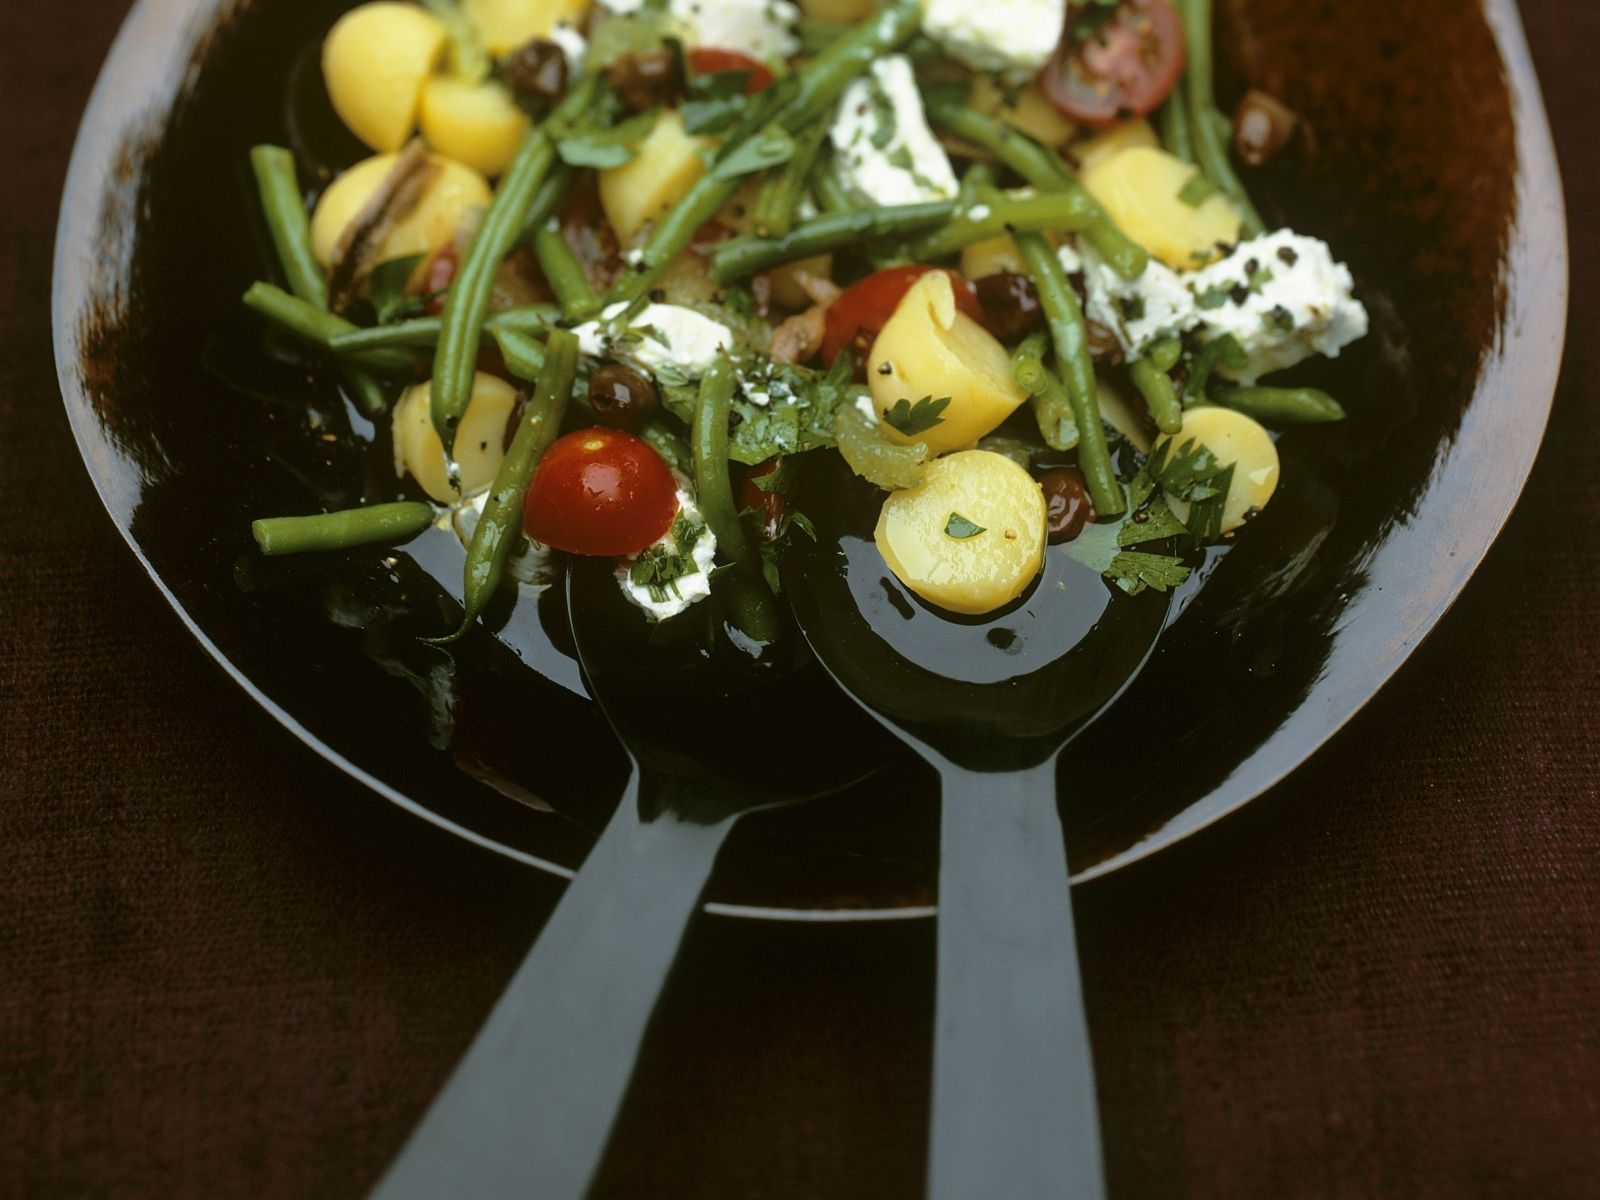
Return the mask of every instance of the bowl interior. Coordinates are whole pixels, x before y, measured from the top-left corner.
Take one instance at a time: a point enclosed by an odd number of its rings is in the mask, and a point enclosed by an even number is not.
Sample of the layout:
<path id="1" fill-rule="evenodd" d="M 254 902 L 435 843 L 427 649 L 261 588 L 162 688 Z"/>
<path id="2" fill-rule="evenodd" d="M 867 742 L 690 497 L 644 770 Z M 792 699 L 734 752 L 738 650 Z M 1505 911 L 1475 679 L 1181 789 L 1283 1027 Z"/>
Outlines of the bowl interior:
<path id="1" fill-rule="evenodd" d="M 1073 868 L 1098 873 L 1156 849 L 1249 799 L 1314 751 L 1391 675 L 1464 584 L 1514 503 L 1544 428 L 1564 324 L 1565 242 L 1549 138 L 1510 4 L 1365 0 L 1228 0 L 1219 7 L 1223 97 L 1254 84 L 1278 95 L 1308 119 L 1308 145 L 1251 180 L 1268 218 L 1327 239 L 1354 270 L 1374 331 L 1342 358 L 1302 373 L 1343 399 L 1351 417 L 1343 426 L 1285 434 L 1280 495 L 1236 548 L 1209 556 L 1146 673 L 1061 765 Z M 380 485 L 384 452 L 367 450 L 368 428 L 288 350 L 266 355 L 238 296 L 273 268 L 245 157 L 251 144 L 318 136 L 285 128 L 285 82 L 346 3 L 335 0 L 143 0 L 131 16 L 87 118 L 69 182 L 58 252 L 56 334 L 64 393 L 87 461 L 115 519 L 191 627 L 245 686 L 315 748 L 401 803 L 500 850 L 561 870 L 577 865 L 620 790 L 625 766 L 561 648 L 559 597 L 530 597 L 451 653 L 418 644 L 414 635 L 448 625 L 461 551 L 444 533 L 408 549 L 265 563 L 251 551 L 251 518 L 354 503 Z M 848 794 L 745 824 L 722 861 L 711 898 L 723 910 L 823 917 L 927 912 L 937 852 L 932 777 L 907 757 Z"/>

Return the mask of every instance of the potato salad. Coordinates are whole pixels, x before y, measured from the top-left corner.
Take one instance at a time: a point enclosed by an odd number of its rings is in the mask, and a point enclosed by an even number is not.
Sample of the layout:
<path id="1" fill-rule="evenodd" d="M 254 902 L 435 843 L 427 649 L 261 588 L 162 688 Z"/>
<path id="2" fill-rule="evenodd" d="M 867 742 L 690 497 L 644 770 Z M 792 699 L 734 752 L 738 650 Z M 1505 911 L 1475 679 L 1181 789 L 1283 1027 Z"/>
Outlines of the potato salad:
<path id="1" fill-rule="evenodd" d="M 1273 378 L 1315 356 L 1335 357 L 1368 330 L 1350 271 L 1326 243 L 1262 218 L 1245 183 L 1254 167 L 1301 150 L 1300 119 L 1275 98 L 1253 90 L 1226 115 L 1213 92 L 1211 0 L 425 0 L 378 0 L 351 8 L 327 31 L 320 50 L 327 104 L 368 153 L 318 177 L 287 148 L 257 146 L 252 158 L 279 274 L 250 288 L 247 305 L 310 348 L 392 451 L 394 482 L 353 511 L 263 517 L 252 529 L 265 554 L 398 542 L 435 525 L 469 531 L 462 624 L 440 640 L 466 635 L 527 556 L 595 555 L 612 561 L 619 589 L 652 621 L 668 621 L 709 603 L 745 645 L 771 645 L 786 629 L 779 563 L 786 540 L 816 536 L 805 512 L 815 456 L 841 456 L 871 501 L 884 569 L 931 609 L 962 619 L 1023 602 L 1058 545 L 1127 593 L 1182 584 L 1200 549 L 1245 535 L 1279 485 L 1278 432 L 1345 417 L 1333 396 Z"/>

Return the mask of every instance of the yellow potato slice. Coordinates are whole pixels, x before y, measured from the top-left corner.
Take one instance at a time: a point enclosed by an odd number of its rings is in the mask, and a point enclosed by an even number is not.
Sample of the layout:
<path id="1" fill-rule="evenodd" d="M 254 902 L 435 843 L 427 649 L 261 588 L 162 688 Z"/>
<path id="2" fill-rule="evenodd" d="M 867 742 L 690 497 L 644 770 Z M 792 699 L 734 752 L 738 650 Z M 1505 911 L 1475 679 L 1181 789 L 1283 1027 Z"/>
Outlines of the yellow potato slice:
<path id="1" fill-rule="evenodd" d="M 416 254 L 428 254 L 450 242 L 459 228 L 491 200 L 491 190 L 481 174 L 438 154 L 429 158 L 440 168 L 434 182 L 411 213 L 393 226 L 375 258 L 380 262 Z M 341 174 L 320 198 L 311 221 L 313 253 L 325 268 L 331 266 L 341 235 L 364 207 L 395 165 L 398 155 L 388 154 L 367 159 Z"/>
<path id="2" fill-rule="evenodd" d="M 1075 127 L 1045 97 L 1036 84 L 1032 83 L 1019 89 L 1003 89 L 990 75 L 980 74 L 974 78 L 968 101 L 970 107 L 986 115 L 999 116 L 1005 123 L 1051 147 L 1060 147 L 1074 135 Z"/>
<path id="3" fill-rule="evenodd" d="M 1142 147 L 1160 147 L 1160 141 L 1154 129 L 1147 120 L 1140 118 L 1113 126 L 1069 147 L 1070 153 L 1078 162 L 1080 171 L 1087 171 L 1109 158 L 1125 150 Z"/>
<path id="4" fill-rule="evenodd" d="M 1158 148 L 1139 146 L 1112 154 L 1080 174 L 1083 182 L 1124 233 L 1175 270 L 1194 270 L 1220 256 L 1219 246 L 1233 246 L 1240 238 L 1241 218 L 1233 203 L 1220 191 L 1193 207 L 1179 196 L 1199 170 Z"/>
<path id="5" fill-rule="evenodd" d="M 1026 274 L 1027 270 L 1012 235 L 1004 233 L 969 245 L 963 249 L 960 262 L 962 274 L 971 281 L 1003 272 Z"/>
<path id="6" fill-rule="evenodd" d="M 1000 609 L 1024 593 L 1041 570 L 1046 543 L 1047 507 L 1041 487 L 1018 463 L 993 452 L 972 450 L 951 455 L 927 465 L 921 485 L 891 494 L 885 501 L 875 532 L 875 542 L 893 574 L 920 597 L 951 612 L 976 615 Z"/>
<path id="7" fill-rule="evenodd" d="M 337 21 L 323 42 L 322 61 L 325 83 L 335 111 L 355 135 L 378 152 L 398 151 L 412 132 L 423 87 L 439 63 L 448 39 L 444 25 L 418 5 L 381 0 L 354 8 Z"/>
<path id="8" fill-rule="evenodd" d="M 491 483 L 504 457 L 504 430 L 516 403 L 516 389 L 500 378 L 480 372 L 475 375 L 470 401 L 461 421 L 455 444 L 461 486 L 459 491 L 451 486 L 443 446 L 430 418 L 431 382 L 408 388 L 397 404 L 391 418 L 396 475 L 410 474 L 429 497 L 446 505 Z"/>
<path id="9" fill-rule="evenodd" d="M 1174 452 L 1193 440 L 1209 449 L 1221 464 L 1233 464 L 1234 471 L 1223 512 L 1222 531 L 1227 532 L 1245 525 L 1248 511 L 1263 509 L 1274 494 L 1280 475 L 1279 457 L 1274 443 L 1265 428 L 1249 416 L 1226 408 L 1206 406 L 1185 411 L 1181 432 L 1157 438 L 1156 451 L 1169 442 L 1175 442 Z M 1187 520 L 1191 505 L 1168 495 L 1167 502 L 1179 520 Z"/>
<path id="10" fill-rule="evenodd" d="M 428 80 L 421 97 L 419 119 L 422 135 L 433 149 L 488 177 L 498 175 L 508 166 L 518 150 L 530 125 L 529 118 L 514 102 L 507 89 L 495 82 L 471 83 L 446 76 L 436 76 Z"/>
<path id="11" fill-rule="evenodd" d="M 909 436 L 885 423 L 882 430 L 892 439 L 906 443 L 922 441 L 937 453 L 967 448 L 997 427 L 1028 397 L 1015 381 L 1010 356 L 1003 345 L 978 323 L 957 309 L 950 275 L 937 269 L 924 274 L 908 291 L 874 341 L 868 360 L 868 379 L 875 409 L 880 416 L 904 399 L 914 404 L 924 397 L 950 398 L 937 425 Z"/>
<path id="12" fill-rule="evenodd" d="M 487 50 L 495 56 L 504 56 L 535 38 L 547 38 L 559 23 L 577 28 L 582 25 L 590 7 L 590 0 L 460 0 L 460 6 L 478 30 Z"/>
<path id="13" fill-rule="evenodd" d="M 711 144 L 708 139 L 685 133 L 681 114 L 671 109 L 662 111 L 650 133 L 638 144 L 635 158 L 623 166 L 599 171 L 600 202 L 619 240 L 627 246 L 645 226 L 667 212 L 702 176 L 707 168 L 701 151 Z"/>

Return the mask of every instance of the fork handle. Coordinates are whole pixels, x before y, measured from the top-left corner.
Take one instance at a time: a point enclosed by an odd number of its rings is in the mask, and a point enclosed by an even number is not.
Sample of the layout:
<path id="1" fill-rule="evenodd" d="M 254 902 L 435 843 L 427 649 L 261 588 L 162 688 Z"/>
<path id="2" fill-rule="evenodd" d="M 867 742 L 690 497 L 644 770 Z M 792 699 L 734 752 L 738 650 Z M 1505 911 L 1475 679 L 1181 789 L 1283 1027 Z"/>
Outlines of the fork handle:
<path id="1" fill-rule="evenodd" d="M 480 1200 L 580 1200 L 590 1186 L 630 1080 L 650 1017 L 732 820 L 697 825 L 667 814 L 645 822 L 639 812 L 640 781 L 637 769 L 616 812 L 456 1070 L 372 1195 L 375 1200 L 434 1200 L 455 1195 Z"/>
<path id="2" fill-rule="evenodd" d="M 929 1200 L 961 1200 L 1002 1196 L 1009 1200 L 1104 1200 L 1105 1188 L 1091 1049 L 1080 981 L 1067 862 L 1057 807 L 1054 760 L 1031 771 L 987 775 L 943 766 L 934 1070 L 928 1194 Z"/>

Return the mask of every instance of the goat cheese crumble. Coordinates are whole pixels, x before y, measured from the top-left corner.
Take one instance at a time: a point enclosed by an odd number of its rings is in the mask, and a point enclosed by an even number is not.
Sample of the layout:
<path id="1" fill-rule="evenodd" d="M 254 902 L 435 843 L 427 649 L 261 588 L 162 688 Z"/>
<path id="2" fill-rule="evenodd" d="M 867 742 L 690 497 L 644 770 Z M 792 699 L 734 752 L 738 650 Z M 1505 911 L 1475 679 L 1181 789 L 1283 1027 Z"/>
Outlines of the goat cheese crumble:
<path id="1" fill-rule="evenodd" d="M 1109 267 L 1091 246 L 1062 245 L 1057 254 L 1067 272 L 1083 274 L 1086 317 L 1114 332 L 1129 359 L 1141 358 L 1151 345 L 1165 338 L 1194 331 L 1203 343 L 1231 334 L 1246 354 L 1246 366 L 1237 372 L 1221 371 L 1247 384 L 1320 354 L 1332 357 L 1367 333 L 1369 316 L 1353 295 L 1353 279 L 1347 265 L 1335 262 L 1325 241 L 1282 230 L 1239 244 L 1228 256 L 1197 272 L 1181 275 L 1154 259 L 1138 279 L 1125 280 Z"/>
<path id="2" fill-rule="evenodd" d="M 548 37 L 562 52 L 567 64 L 570 77 L 576 78 L 581 75 L 588 47 L 588 43 L 583 33 L 564 21 L 557 21 Z"/>
<path id="3" fill-rule="evenodd" d="M 798 52 L 801 44 L 796 30 L 802 14 L 790 0 L 672 0 L 667 11 L 683 31 L 690 46 L 706 46 L 737 51 L 755 59 L 766 61 L 788 58 Z"/>
<path id="4" fill-rule="evenodd" d="M 666 620 L 687 611 L 693 604 L 710 596 L 717 541 L 685 486 L 681 482 L 678 491 L 679 511 L 667 533 L 659 540 L 636 555 L 618 561 L 615 575 L 626 597 L 655 621 Z"/>
<path id="5" fill-rule="evenodd" d="M 948 156 L 929 127 L 911 63 L 903 54 L 875 60 L 869 74 L 856 79 L 842 95 L 830 132 L 847 185 L 878 205 L 897 205 L 955 198 L 959 185 Z"/>
<path id="6" fill-rule="evenodd" d="M 1001 74 L 1011 81 L 1024 81 L 1044 66 L 1055 50 L 1065 19 L 1067 0 L 923 0 L 922 30 L 953 58 L 978 71 Z"/>
<path id="7" fill-rule="evenodd" d="M 630 307 L 624 303 L 608 307 L 598 320 L 587 322 L 574 328 L 581 354 L 596 358 L 613 357 L 627 360 L 654 372 L 669 367 L 692 377 L 703 375 L 721 353 L 731 348 L 733 332 L 725 325 L 693 309 L 677 305 L 652 303 L 641 310 L 620 330 L 616 324 Z"/>
<path id="8" fill-rule="evenodd" d="M 1204 341 L 1232 334 L 1246 353 L 1247 365 L 1233 375 L 1246 384 L 1320 354 L 1332 358 L 1368 332 L 1368 316 L 1363 305 L 1353 297 L 1353 278 L 1347 266 L 1334 260 L 1327 243 L 1283 229 L 1240 244 L 1229 256 L 1189 276 L 1186 282 L 1194 296 L 1198 317 L 1196 324 Z"/>

